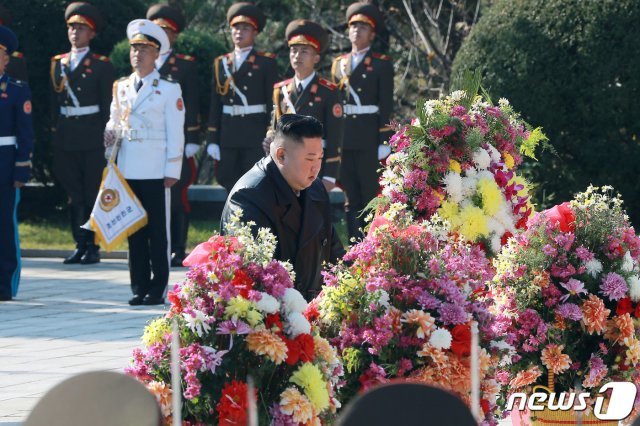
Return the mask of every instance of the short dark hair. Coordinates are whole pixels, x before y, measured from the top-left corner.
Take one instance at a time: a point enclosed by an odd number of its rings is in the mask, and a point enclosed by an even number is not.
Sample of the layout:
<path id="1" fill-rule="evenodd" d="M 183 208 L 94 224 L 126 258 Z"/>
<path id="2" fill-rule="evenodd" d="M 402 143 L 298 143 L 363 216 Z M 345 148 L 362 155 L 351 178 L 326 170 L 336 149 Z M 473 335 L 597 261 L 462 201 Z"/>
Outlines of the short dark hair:
<path id="1" fill-rule="evenodd" d="M 323 127 L 322 123 L 313 117 L 295 114 L 283 114 L 276 124 L 274 140 L 284 137 L 297 143 L 303 143 L 303 138 L 314 138 L 323 136 Z"/>

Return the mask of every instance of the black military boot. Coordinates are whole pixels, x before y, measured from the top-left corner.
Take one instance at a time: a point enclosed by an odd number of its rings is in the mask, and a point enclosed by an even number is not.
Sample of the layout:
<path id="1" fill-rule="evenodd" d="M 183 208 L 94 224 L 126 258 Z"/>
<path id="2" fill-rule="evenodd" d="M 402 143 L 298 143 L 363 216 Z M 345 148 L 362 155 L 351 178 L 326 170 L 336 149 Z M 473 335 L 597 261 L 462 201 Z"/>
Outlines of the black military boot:
<path id="1" fill-rule="evenodd" d="M 99 246 L 91 243 L 86 245 L 86 251 L 80 262 L 82 264 L 94 264 L 100 262 L 100 257 Z"/>
<path id="2" fill-rule="evenodd" d="M 62 262 L 65 264 L 79 264 L 86 251 L 86 241 L 80 227 L 83 224 L 82 221 L 84 217 L 84 207 L 70 204 L 69 208 L 71 229 L 74 240 L 76 243 L 76 250 Z"/>
<path id="3" fill-rule="evenodd" d="M 172 211 L 171 224 L 171 243 L 173 255 L 170 263 L 171 267 L 183 267 L 183 261 L 187 255 L 185 251 L 188 231 L 188 214 L 183 211 Z"/>

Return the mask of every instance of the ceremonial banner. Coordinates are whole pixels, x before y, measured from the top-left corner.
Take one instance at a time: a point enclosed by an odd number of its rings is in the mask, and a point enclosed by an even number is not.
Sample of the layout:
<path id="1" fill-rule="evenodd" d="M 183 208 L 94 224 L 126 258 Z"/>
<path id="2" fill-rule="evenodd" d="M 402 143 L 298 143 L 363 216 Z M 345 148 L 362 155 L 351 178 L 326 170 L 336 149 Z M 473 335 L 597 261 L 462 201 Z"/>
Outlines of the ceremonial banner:
<path id="1" fill-rule="evenodd" d="M 95 243 L 100 245 L 107 251 L 111 251 L 125 238 L 131 235 L 147 224 L 147 213 L 120 172 L 115 163 L 110 161 L 105 169 L 98 196 L 95 202 L 88 225 L 95 233 Z"/>

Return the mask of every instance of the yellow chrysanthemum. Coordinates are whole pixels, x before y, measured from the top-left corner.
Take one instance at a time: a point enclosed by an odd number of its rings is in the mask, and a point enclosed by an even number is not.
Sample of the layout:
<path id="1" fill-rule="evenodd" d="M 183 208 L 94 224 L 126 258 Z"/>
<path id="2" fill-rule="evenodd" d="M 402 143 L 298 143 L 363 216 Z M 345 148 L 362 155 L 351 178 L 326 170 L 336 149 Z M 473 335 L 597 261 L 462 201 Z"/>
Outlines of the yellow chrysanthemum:
<path id="1" fill-rule="evenodd" d="M 507 152 L 503 152 L 502 154 L 504 161 L 505 164 L 508 169 L 512 169 L 514 167 L 515 163 L 514 158 Z"/>
<path id="2" fill-rule="evenodd" d="M 263 317 L 261 313 L 258 311 L 254 309 L 250 309 L 246 314 L 246 319 L 249 324 L 253 327 L 255 327 L 263 321 Z"/>
<path id="3" fill-rule="evenodd" d="M 461 166 L 459 162 L 455 160 L 451 159 L 449 161 L 449 170 L 453 171 L 459 174 L 462 172 Z"/>
<path id="4" fill-rule="evenodd" d="M 164 318 L 157 318 L 148 324 L 145 328 L 141 339 L 145 346 L 149 346 L 155 343 L 158 343 L 162 341 L 164 336 L 168 333 L 171 333 L 171 327 L 168 321 Z"/>
<path id="5" fill-rule="evenodd" d="M 315 356 L 322 359 L 329 364 L 333 364 L 337 361 L 337 357 L 335 351 L 331 346 L 327 340 L 319 336 L 313 336 L 314 344 L 314 350 Z"/>
<path id="6" fill-rule="evenodd" d="M 285 342 L 275 334 L 266 330 L 261 330 L 250 334 L 246 338 L 247 348 L 251 351 L 259 355 L 267 356 L 273 362 L 278 365 L 286 360 L 288 350 Z"/>
<path id="7" fill-rule="evenodd" d="M 294 422 L 298 423 L 305 424 L 313 418 L 314 414 L 314 407 L 306 396 L 301 394 L 296 388 L 291 387 L 283 391 L 281 395 L 280 408 L 281 412 L 291 416 Z"/>
<path id="8" fill-rule="evenodd" d="M 466 240 L 474 242 L 479 238 L 487 235 L 489 231 L 487 219 L 482 209 L 472 205 L 468 205 L 461 210 L 459 215 L 460 225 L 458 229 L 459 232 Z"/>
<path id="9" fill-rule="evenodd" d="M 322 374 L 318 367 L 308 362 L 306 362 L 293 374 L 289 381 L 299 386 L 303 389 L 305 394 L 313 404 L 316 409 L 320 412 L 329 406 L 329 395 L 326 382 L 323 379 Z"/>
<path id="10" fill-rule="evenodd" d="M 451 224 L 452 228 L 456 228 L 459 224 L 459 220 L 458 216 L 459 212 L 457 203 L 450 201 L 446 200 L 442 202 L 442 203 L 438 211 L 438 213 L 442 218 L 446 220 Z"/>
<path id="11" fill-rule="evenodd" d="M 233 319 L 246 318 L 248 313 L 253 306 L 252 302 L 242 297 L 238 296 L 230 299 L 227 306 L 225 309 L 225 319 Z"/>
<path id="12" fill-rule="evenodd" d="M 477 187 L 477 191 L 480 195 L 482 199 L 483 211 L 490 216 L 494 216 L 498 211 L 503 201 L 503 197 L 499 187 L 493 179 L 482 178 L 478 182 Z"/>

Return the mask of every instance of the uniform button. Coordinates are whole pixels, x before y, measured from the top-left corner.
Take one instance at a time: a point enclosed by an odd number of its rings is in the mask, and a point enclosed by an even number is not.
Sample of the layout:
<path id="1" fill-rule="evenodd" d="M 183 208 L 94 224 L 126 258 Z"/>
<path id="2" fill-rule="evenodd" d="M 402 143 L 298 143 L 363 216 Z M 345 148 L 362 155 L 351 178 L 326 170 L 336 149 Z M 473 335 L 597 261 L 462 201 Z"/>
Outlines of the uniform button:
<path id="1" fill-rule="evenodd" d="M 309 105 L 310 107 L 314 105 L 313 104 L 312 102 L 309 102 Z"/>
<path id="2" fill-rule="evenodd" d="M 232 99 L 230 99 L 230 103 L 234 103 L 234 100 Z"/>
<path id="3" fill-rule="evenodd" d="M 81 88 L 79 87 L 78 86 L 77 91 L 81 91 Z"/>
<path id="4" fill-rule="evenodd" d="M 362 74 L 362 77 L 365 78 L 366 78 L 366 74 Z"/>
<path id="5" fill-rule="evenodd" d="M 322 245 L 323 247 L 326 246 L 328 241 L 327 238 L 324 238 L 322 242 Z"/>
<path id="6" fill-rule="evenodd" d="M 248 72 L 248 76 L 251 77 L 252 75 L 252 73 L 250 72 Z"/>
<path id="7" fill-rule="evenodd" d="M 244 91 L 245 90 L 248 90 L 247 86 L 243 86 Z"/>
<path id="8" fill-rule="evenodd" d="M 363 90 L 361 88 L 357 88 L 357 91 L 360 92 Z"/>

